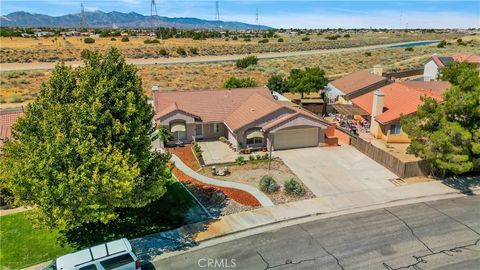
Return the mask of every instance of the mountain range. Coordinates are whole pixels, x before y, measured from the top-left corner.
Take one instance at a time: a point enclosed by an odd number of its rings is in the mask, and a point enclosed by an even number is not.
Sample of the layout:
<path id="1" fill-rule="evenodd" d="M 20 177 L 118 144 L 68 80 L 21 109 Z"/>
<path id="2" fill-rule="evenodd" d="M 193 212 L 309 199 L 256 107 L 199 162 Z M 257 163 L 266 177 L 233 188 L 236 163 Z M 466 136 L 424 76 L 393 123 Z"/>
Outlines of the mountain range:
<path id="1" fill-rule="evenodd" d="M 110 28 L 114 27 L 123 28 L 148 28 L 152 26 L 152 21 L 154 27 L 175 27 L 181 29 L 224 29 L 235 30 L 258 29 L 270 29 L 272 28 L 264 25 L 257 25 L 231 21 L 219 21 L 206 20 L 195 18 L 174 18 L 159 16 L 146 16 L 133 12 L 125 13 L 113 11 L 108 13 L 100 11 L 84 12 L 85 16 L 86 26 L 90 28 Z M 22 11 L 17 11 L 4 16 L 0 16 L 0 25 L 3 27 L 41 27 L 64 28 L 79 28 L 81 20 L 81 13 L 58 16 L 52 16 L 41 14 L 33 14 Z"/>

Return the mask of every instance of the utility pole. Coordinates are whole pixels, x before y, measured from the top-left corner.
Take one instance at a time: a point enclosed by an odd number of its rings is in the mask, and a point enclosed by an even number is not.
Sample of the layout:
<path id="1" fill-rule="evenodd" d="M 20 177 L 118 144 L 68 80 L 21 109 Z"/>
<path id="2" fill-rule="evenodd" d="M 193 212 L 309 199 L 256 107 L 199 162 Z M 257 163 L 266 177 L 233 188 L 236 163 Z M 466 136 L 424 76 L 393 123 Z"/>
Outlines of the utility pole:
<path id="1" fill-rule="evenodd" d="M 156 4 L 155 0 L 151 0 L 151 11 L 150 15 L 151 25 L 151 31 L 154 32 L 155 24 L 155 19 L 158 19 L 158 13 Z M 161 30 L 159 36 L 161 40 Z M 154 16 L 155 14 L 155 18 Z"/>
<path id="2" fill-rule="evenodd" d="M 255 23 L 256 21 L 257 26 L 259 26 L 259 17 L 258 8 L 256 8 L 256 18 Z"/>

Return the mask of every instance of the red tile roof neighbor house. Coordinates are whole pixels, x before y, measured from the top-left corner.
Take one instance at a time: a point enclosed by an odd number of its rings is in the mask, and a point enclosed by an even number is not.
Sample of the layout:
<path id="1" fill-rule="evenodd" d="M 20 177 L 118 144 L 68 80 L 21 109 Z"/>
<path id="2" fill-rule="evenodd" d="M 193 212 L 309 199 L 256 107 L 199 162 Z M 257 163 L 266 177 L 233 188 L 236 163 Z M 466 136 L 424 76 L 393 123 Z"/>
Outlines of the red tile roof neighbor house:
<path id="1" fill-rule="evenodd" d="M 349 98 L 353 98 L 363 94 L 367 92 L 372 91 L 388 83 L 388 79 L 384 77 L 374 74 L 366 70 L 360 70 L 355 72 L 336 80 L 330 82 L 329 84 L 341 92 Z"/>
<path id="2" fill-rule="evenodd" d="M 21 117 L 24 113 L 23 107 L 19 108 L 9 109 L 0 110 L 0 147 L 2 147 L 5 139 L 12 139 L 12 127 L 19 117 Z"/>
<path id="3" fill-rule="evenodd" d="M 452 58 L 457 62 L 466 62 L 474 64 L 480 64 L 480 55 L 479 55 L 472 53 L 456 53 L 452 55 Z"/>
<path id="4" fill-rule="evenodd" d="M 379 90 L 384 94 L 384 101 L 383 112 L 375 117 L 378 122 L 385 124 L 399 119 L 403 115 L 408 115 L 416 112 L 418 107 L 423 104 L 422 97 L 431 97 L 438 100 L 442 100 L 442 93 L 450 87 L 449 82 L 425 82 L 410 81 L 406 82 L 398 82 L 385 86 Z M 353 103 L 371 114 L 372 112 L 373 99 L 374 93 L 371 92 L 351 100 Z"/>

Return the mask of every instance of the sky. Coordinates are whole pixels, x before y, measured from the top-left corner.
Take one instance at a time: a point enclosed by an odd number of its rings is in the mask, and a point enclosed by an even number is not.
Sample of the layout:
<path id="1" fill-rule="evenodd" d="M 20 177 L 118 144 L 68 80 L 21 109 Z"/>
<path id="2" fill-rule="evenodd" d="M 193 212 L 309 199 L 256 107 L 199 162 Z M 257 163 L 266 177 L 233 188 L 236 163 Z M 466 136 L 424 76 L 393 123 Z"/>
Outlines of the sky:
<path id="1" fill-rule="evenodd" d="M 238 21 L 255 24 L 257 8 L 259 15 L 258 20 L 260 24 L 266 25 L 278 28 L 420 28 L 480 28 L 480 1 L 454 1 L 443 0 L 413 1 L 409 0 L 397 1 L 392 0 L 374 1 L 298 1 L 220 0 L 219 5 L 220 19 L 226 21 Z M 80 1 L 72 0 L 0 0 L 0 14 L 4 15 L 16 11 L 23 11 L 56 16 L 80 12 L 80 3 L 83 2 L 86 11 L 93 11 L 100 10 L 106 12 L 114 11 L 125 12 L 135 12 L 145 15 L 150 15 L 150 0 L 84 0 Z M 156 0 L 158 15 L 169 17 L 194 17 L 203 19 L 214 20 L 216 15 L 215 1 L 211 0 L 184 1 Z"/>

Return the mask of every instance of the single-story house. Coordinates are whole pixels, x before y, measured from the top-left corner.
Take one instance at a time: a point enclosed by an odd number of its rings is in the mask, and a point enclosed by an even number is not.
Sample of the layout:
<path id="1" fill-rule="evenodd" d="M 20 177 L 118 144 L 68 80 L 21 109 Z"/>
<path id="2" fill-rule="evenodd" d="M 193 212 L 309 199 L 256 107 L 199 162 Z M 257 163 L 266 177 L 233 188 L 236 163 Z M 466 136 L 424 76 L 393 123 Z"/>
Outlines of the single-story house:
<path id="1" fill-rule="evenodd" d="M 373 73 L 366 70 L 362 70 L 355 72 L 336 80 L 332 81 L 326 86 L 325 91 L 325 96 L 328 104 L 333 104 L 337 103 L 342 104 L 351 104 L 352 99 L 367 93 L 378 89 L 390 83 L 388 79 L 382 76 L 381 75 L 381 71 Z"/>
<path id="2" fill-rule="evenodd" d="M 418 107 L 423 104 L 422 97 L 431 97 L 437 100 L 443 100 L 442 94 L 450 87 L 450 82 L 438 81 L 427 82 L 421 81 L 406 81 L 404 82 L 396 82 L 373 92 L 368 93 L 359 97 L 353 99 L 352 102 L 370 114 L 370 132 L 375 138 L 383 140 L 388 143 L 410 143 L 408 135 L 403 132 L 400 123 L 400 119 L 402 115 L 404 116 L 412 114 L 416 112 Z"/>
<path id="3" fill-rule="evenodd" d="M 23 107 L 18 107 L 20 108 L 4 109 L 0 110 L 0 147 L 1 149 L 2 146 L 3 148 L 4 140 L 8 139 L 11 140 L 12 138 L 12 127 L 19 117 L 20 117 L 24 114 L 24 110 Z M 1 154 L 2 150 L 0 149 L 0 156 Z"/>
<path id="4" fill-rule="evenodd" d="M 157 124 L 167 127 L 173 134 L 174 140 L 187 143 L 193 140 L 227 138 L 237 151 L 245 148 L 256 149 L 266 148 L 276 150 L 305 147 L 314 147 L 324 142 L 324 131 L 330 124 L 315 115 L 302 109 L 286 105 L 276 100 L 267 88 L 254 88 L 210 90 L 174 91 L 176 92 L 158 91 L 158 87 L 153 87 L 153 102 L 155 113 L 155 120 Z"/>
<path id="5" fill-rule="evenodd" d="M 436 54 L 432 55 L 432 56 L 424 66 L 424 70 L 423 75 L 424 81 L 432 81 L 436 80 L 439 73 L 439 69 L 444 67 L 448 65 L 449 63 L 454 62 L 467 62 L 476 65 L 479 70 L 480 68 L 480 56 L 472 53 L 457 53 L 450 56 L 440 56 Z"/>

